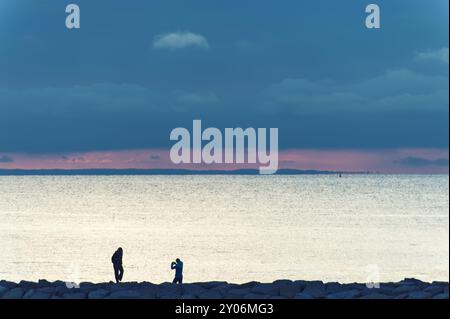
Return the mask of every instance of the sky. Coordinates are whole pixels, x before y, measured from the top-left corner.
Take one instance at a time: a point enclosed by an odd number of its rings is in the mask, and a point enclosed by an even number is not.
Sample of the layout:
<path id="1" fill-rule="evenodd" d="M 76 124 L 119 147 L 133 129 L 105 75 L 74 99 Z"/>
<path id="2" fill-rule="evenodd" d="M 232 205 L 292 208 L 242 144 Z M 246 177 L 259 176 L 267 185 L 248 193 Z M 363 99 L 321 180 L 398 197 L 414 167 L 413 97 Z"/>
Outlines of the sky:
<path id="1" fill-rule="evenodd" d="M 449 97 L 448 0 L 335 1 L 331 0 L 236 1 L 182 0 L 147 1 L 99 0 L 0 0 L 0 168 L 172 168 L 167 152 L 173 144 L 169 139 L 170 131 L 177 127 L 191 128 L 193 119 L 201 119 L 204 127 L 279 128 L 280 168 L 316 169 L 397 173 L 448 173 Z M 81 11 L 81 28 L 69 30 L 65 25 L 65 7 L 70 3 L 78 4 Z M 381 10 L 381 29 L 367 29 L 365 7 L 370 3 L 377 3 Z M 218 169 L 217 165 L 189 165 L 193 169 Z M 241 168 L 222 165 L 223 169 Z"/>

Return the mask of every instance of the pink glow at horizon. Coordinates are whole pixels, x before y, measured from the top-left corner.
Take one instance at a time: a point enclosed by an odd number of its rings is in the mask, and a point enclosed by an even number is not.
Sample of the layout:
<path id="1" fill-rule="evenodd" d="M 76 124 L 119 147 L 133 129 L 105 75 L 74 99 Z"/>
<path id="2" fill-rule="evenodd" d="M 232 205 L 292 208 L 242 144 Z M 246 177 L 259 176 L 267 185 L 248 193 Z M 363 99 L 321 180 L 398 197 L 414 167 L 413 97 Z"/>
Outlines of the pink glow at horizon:
<path id="1" fill-rule="evenodd" d="M 406 149 L 384 150 L 311 150 L 284 150 L 279 152 L 279 169 L 321 170 L 354 172 L 407 173 L 439 173 L 448 174 L 449 170 L 448 165 L 423 165 L 411 166 L 398 164 L 400 160 L 411 157 L 432 161 L 442 159 L 448 160 L 449 154 L 448 149 Z M 13 161 L 0 162 L 0 168 L 5 169 L 86 169 L 91 168 L 114 169 L 125 169 L 129 168 L 142 169 L 181 169 L 204 170 L 232 170 L 244 168 L 258 168 L 260 164 L 215 164 L 211 165 L 201 164 L 184 164 L 176 165 L 171 162 L 168 150 L 156 149 L 149 149 L 145 150 L 103 151 L 63 154 L 45 154 L 33 155 L 16 153 L 0 154 L 0 158 L 6 156 Z"/>

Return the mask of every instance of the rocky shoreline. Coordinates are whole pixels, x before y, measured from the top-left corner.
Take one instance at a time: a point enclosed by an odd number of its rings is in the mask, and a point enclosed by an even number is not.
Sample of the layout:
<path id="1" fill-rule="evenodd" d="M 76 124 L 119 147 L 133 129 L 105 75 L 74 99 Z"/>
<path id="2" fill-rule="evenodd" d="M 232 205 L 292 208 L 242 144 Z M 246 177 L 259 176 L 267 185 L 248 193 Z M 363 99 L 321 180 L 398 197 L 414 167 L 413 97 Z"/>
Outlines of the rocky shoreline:
<path id="1" fill-rule="evenodd" d="M 0 299 L 449 299 L 449 282 L 436 282 L 428 283 L 415 279 L 406 279 L 396 283 L 381 283 L 379 288 L 368 289 L 365 284 L 356 283 L 348 284 L 341 284 L 336 282 L 324 283 L 320 281 L 304 281 L 278 280 L 272 283 L 251 282 L 243 284 L 233 284 L 217 281 L 213 282 L 191 283 L 177 285 L 169 283 L 155 284 L 144 282 L 140 283 L 132 282 L 116 284 L 112 283 L 81 283 L 75 286 L 62 281 L 50 282 L 46 280 L 40 280 L 36 282 L 22 281 L 18 283 L 4 281 L 0 281 Z"/>

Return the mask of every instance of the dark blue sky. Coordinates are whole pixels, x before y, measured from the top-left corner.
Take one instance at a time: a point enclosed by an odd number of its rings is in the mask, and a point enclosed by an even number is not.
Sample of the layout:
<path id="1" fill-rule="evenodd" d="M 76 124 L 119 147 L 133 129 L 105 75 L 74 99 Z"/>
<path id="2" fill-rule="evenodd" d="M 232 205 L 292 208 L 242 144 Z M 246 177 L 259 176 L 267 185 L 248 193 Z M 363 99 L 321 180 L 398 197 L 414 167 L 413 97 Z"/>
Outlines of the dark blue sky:
<path id="1" fill-rule="evenodd" d="M 448 0 L 372 1 L 381 7 L 381 30 L 365 29 L 365 7 L 370 1 L 311 1 L 213 1 L 209 0 L 175 1 L 73 0 L 81 7 L 81 30 L 68 30 L 65 26 L 65 7 L 70 1 L 50 0 L 0 0 L 0 152 L 45 153 L 170 147 L 169 132 L 177 126 L 191 127 L 193 119 L 201 119 L 205 125 L 220 127 L 278 127 L 281 148 L 347 149 L 448 148 Z"/>

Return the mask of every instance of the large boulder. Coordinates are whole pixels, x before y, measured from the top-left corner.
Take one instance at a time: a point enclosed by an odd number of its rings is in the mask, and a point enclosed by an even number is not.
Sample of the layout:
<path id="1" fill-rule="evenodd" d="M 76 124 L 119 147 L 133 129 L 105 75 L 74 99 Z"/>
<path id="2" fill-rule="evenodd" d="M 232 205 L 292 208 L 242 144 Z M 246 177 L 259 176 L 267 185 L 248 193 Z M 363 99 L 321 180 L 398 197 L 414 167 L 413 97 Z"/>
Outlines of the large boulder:
<path id="1" fill-rule="evenodd" d="M 105 289 L 100 288 L 92 291 L 88 293 L 88 299 L 102 299 L 108 295 L 109 293 L 109 291 Z"/>
<path id="2" fill-rule="evenodd" d="M 25 294 L 25 290 L 23 288 L 17 287 L 16 287 L 4 293 L 2 296 L 3 299 L 22 299 L 23 295 Z"/>
<path id="3" fill-rule="evenodd" d="M 305 288 L 302 292 L 313 297 L 314 298 L 323 298 L 326 294 L 326 288 L 323 282 L 319 281 L 312 281 L 306 284 L 308 285 Z"/>
<path id="4" fill-rule="evenodd" d="M 344 288 L 340 283 L 336 282 L 330 282 L 325 284 L 326 293 L 329 294 L 340 292 L 344 290 Z"/>
<path id="5" fill-rule="evenodd" d="M 222 294 L 215 290 L 206 290 L 206 291 L 198 296 L 199 299 L 222 299 Z"/>
<path id="6" fill-rule="evenodd" d="M 417 291 L 409 293 L 408 298 L 409 299 L 429 299 L 433 296 L 431 294 L 426 292 L 420 291 Z"/>
<path id="7" fill-rule="evenodd" d="M 182 287 L 182 294 L 192 295 L 197 297 L 207 291 L 207 289 L 205 289 L 203 285 L 197 284 L 183 284 Z"/>
<path id="8" fill-rule="evenodd" d="M 244 296 L 250 293 L 250 288 L 240 288 L 238 289 L 232 289 L 228 291 L 225 297 L 228 299 L 243 299 Z"/>
<path id="9" fill-rule="evenodd" d="M 180 285 L 169 283 L 163 283 L 158 286 L 158 289 L 156 293 L 156 297 L 159 299 L 177 299 L 181 297 L 182 293 L 182 285 Z"/>
<path id="10" fill-rule="evenodd" d="M 301 288 L 300 287 L 300 286 L 293 284 L 288 284 L 290 285 L 285 285 L 280 287 L 279 294 L 280 296 L 288 298 L 293 298 L 296 294 L 300 293 Z"/>
<path id="11" fill-rule="evenodd" d="M 87 298 L 87 294 L 83 292 L 75 292 L 71 293 L 66 293 L 61 297 L 64 299 L 85 299 Z"/>
<path id="12" fill-rule="evenodd" d="M 140 298 L 140 293 L 134 290 L 122 290 L 120 291 L 116 291 L 111 293 L 109 297 L 111 298 L 109 299 L 136 299 Z"/>
<path id="13" fill-rule="evenodd" d="M 265 295 L 271 295 L 271 296 L 275 295 L 279 295 L 279 293 L 280 287 L 276 285 L 269 283 L 260 283 L 256 285 L 251 289 L 251 291 L 252 293 Z"/>
<path id="14" fill-rule="evenodd" d="M 360 290 L 354 289 L 352 290 L 344 291 L 331 294 L 327 295 L 326 298 L 327 299 L 355 299 L 362 295 L 361 294 Z"/>
<path id="15" fill-rule="evenodd" d="M 300 293 L 299 293 L 295 295 L 293 299 L 315 299 L 312 296 L 306 293 L 302 293 L 304 292 Z"/>

